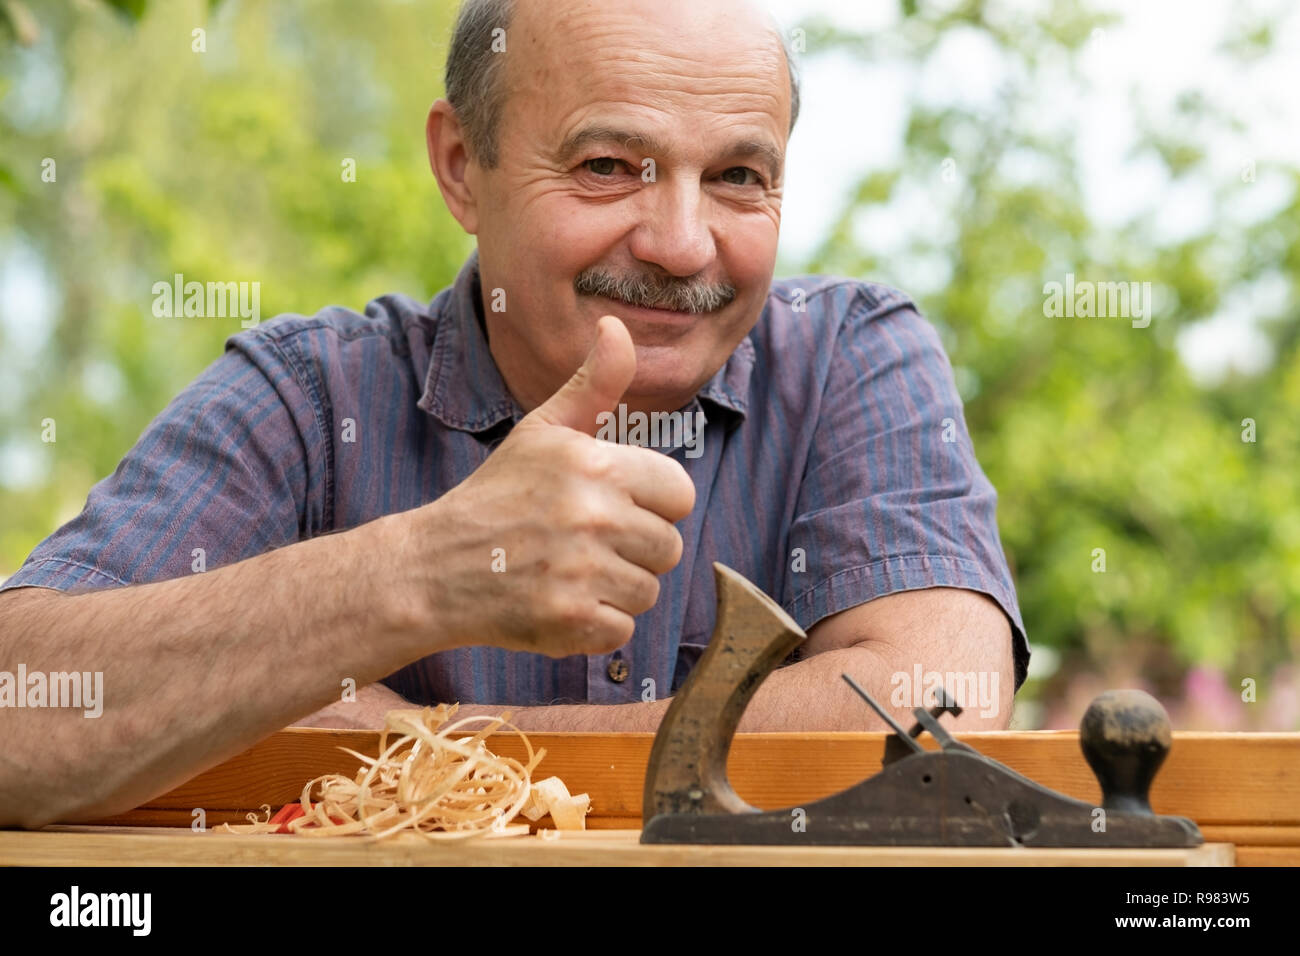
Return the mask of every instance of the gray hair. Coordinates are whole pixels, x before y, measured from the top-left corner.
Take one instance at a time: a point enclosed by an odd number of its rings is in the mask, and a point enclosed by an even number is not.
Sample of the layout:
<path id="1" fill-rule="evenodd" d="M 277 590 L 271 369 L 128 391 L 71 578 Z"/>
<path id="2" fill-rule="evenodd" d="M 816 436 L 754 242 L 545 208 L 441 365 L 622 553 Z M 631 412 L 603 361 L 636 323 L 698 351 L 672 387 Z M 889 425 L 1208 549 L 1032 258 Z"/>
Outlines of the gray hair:
<path id="1" fill-rule="evenodd" d="M 498 134 L 505 103 L 505 89 L 500 75 L 505 59 L 492 50 L 496 29 L 506 30 L 513 18 L 517 0 L 463 0 L 454 28 L 446 63 L 444 82 L 446 97 L 460 119 L 464 129 L 470 154 L 485 169 L 495 169 L 499 161 Z M 790 132 L 794 129 L 800 106 L 800 80 L 789 38 L 773 19 L 772 27 L 779 39 L 786 59 L 791 87 L 791 109 Z"/>

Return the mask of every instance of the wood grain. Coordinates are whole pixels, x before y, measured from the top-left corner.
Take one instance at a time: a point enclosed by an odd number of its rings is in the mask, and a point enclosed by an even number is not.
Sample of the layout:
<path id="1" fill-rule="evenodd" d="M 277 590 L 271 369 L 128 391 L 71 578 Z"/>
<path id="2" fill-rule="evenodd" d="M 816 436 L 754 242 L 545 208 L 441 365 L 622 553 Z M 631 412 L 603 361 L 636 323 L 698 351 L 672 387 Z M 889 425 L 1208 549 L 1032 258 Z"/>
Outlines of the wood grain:
<path id="1" fill-rule="evenodd" d="M 445 866 L 793 866 L 1232 866 L 1235 852 L 1230 844 L 1210 844 L 1190 850 L 996 849 L 966 848 L 641 846 L 637 829 L 561 835 L 557 840 L 533 836 L 448 842 L 432 844 L 413 834 L 382 841 L 365 838 L 314 839 L 294 836 L 200 834 L 172 829 L 71 827 L 32 832 L 0 832 L 0 865 L 55 866 L 218 866 L 281 865 L 304 866 L 381 866 L 404 865 Z"/>
<path id="2" fill-rule="evenodd" d="M 1300 734 L 1223 734 L 1175 733 L 1173 749 L 1152 790 L 1152 806 L 1160 813 L 1188 816 L 1200 824 L 1300 826 Z M 144 804 L 150 810 L 250 810 L 266 803 L 276 806 L 298 799 L 305 781 L 325 772 L 353 772 L 359 763 L 336 748 L 343 746 L 365 753 L 376 751 L 378 733 L 295 728 L 279 732 L 243 754 Z M 737 734 L 728 763 L 729 778 L 741 797 L 763 809 L 777 809 L 828 796 L 878 771 L 884 733 Z M 653 734 L 533 733 L 529 740 L 547 751 L 539 772 L 562 776 L 572 792 L 590 792 L 594 815 L 640 818 L 642 785 Z M 1079 750 L 1076 731 L 958 734 L 957 738 L 1045 786 L 1089 802 L 1099 800 L 1099 789 Z M 500 753 L 523 757 L 522 743 L 513 735 L 492 735 L 488 745 Z"/>
<path id="3" fill-rule="evenodd" d="M 1269 851 L 1239 853 L 1239 864 L 1300 862 L 1300 734 L 1175 733 L 1172 751 L 1152 790 L 1152 804 L 1158 813 L 1186 816 L 1196 821 L 1209 840 Z M 276 807 L 298 799 L 305 781 L 326 772 L 354 773 L 358 762 L 337 749 L 342 746 L 364 753 L 376 752 L 377 732 L 292 728 L 276 734 L 249 750 L 131 812 L 98 823 L 191 826 L 193 808 L 204 808 L 209 825 L 243 821 L 243 814 L 266 803 Z M 728 761 L 728 776 L 740 797 L 763 810 L 791 807 L 838 792 L 878 771 L 885 733 L 781 733 L 736 735 Z M 592 795 L 591 830 L 640 827 L 641 798 L 653 734 L 532 733 L 529 740 L 548 751 L 538 771 L 561 776 L 572 791 Z M 958 733 L 957 738 L 1039 783 L 1085 801 L 1097 802 L 1100 791 L 1080 751 L 1077 731 Z M 521 742 L 513 735 L 494 735 L 488 745 L 504 754 L 523 757 Z"/>
<path id="4" fill-rule="evenodd" d="M 1272 846 L 1243 846 L 1237 847 L 1237 866 L 1264 867 L 1291 867 L 1300 866 L 1300 848 Z"/>

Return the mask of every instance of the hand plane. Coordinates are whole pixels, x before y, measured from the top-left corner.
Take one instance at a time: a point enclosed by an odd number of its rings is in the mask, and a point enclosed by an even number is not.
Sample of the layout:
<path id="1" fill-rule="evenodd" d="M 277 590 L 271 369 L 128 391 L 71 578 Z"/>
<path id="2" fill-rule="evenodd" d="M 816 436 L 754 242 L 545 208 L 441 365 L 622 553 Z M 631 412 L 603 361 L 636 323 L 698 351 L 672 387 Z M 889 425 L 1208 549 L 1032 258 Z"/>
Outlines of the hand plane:
<path id="1" fill-rule="evenodd" d="M 1081 721 L 1080 744 L 1104 794 L 1100 808 L 1048 789 L 953 738 L 939 721 L 947 713 L 959 716 L 962 709 L 941 689 L 937 707 L 912 710 L 917 723 L 907 731 L 847 674 L 845 679 L 891 727 L 879 772 L 844 791 L 797 808 L 763 811 L 746 803 L 733 790 L 726 777 L 727 753 L 745 708 L 760 684 L 807 636 L 769 596 L 734 571 L 716 562 L 717 618 L 711 642 L 670 705 L 654 739 L 644 787 L 642 843 L 1036 847 L 1197 847 L 1204 842 L 1196 824 L 1187 818 L 1156 815 L 1149 805 L 1148 790 L 1173 741 L 1166 713 L 1155 699 L 1140 691 L 1108 691 L 1094 700 Z M 936 751 L 923 748 L 917 739 L 927 731 L 940 746 Z"/>

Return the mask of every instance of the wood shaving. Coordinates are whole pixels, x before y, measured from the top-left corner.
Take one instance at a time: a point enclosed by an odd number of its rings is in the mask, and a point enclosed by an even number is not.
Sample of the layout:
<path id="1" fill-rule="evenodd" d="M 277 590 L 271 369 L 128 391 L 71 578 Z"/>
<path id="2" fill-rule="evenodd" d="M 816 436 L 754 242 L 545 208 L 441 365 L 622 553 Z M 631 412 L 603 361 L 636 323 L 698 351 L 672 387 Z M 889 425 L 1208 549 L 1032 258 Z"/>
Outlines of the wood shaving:
<path id="1" fill-rule="evenodd" d="M 589 794 L 570 795 L 566 787 L 559 777 L 552 776 L 534 784 L 528 802 L 521 811 L 526 818 L 535 822 L 549 813 L 558 830 L 585 830 L 585 817 L 590 808 Z"/>
<path id="2" fill-rule="evenodd" d="M 572 796 L 557 776 L 533 783 L 531 775 L 546 751 L 534 749 L 526 736 L 509 722 L 509 711 L 496 718 L 480 716 L 451 721 L 459 705 L 440 704 L 435 708 L 391 711 L 386 715 L 377 757 L 368 757 L 346 748 L 339 748 L 364 763 L 353 779 L 340 774 L 325 774 L 307 783 L 300 799 L 303 815 L 286 824 L 290 832 L 304 836 L 323 837 L 363 834 L 382 839 L 409 830 L 431 840 L 502 837 L 528 834 L 528 823 L 510 823 L 521 813 L 533 823 L 550 813 L 557 829 L 583 829 L 590 802 L 588 794 Z M 527 763 L 488 751 L 484 738 L 503 727 L 522 738 L 527 752 Z M 270 822 L 270 806 L 264 806 L 265 821 L 250 812 L 248 825 L 222 824 L 213 833 L 275 833 L 283 825 Z M 451 735 L 477 723 L 487 723 L 471 737 L 455 739 Z"/>
<path id="3" fill-rule="evenodd" d="M 246 817 L 250 822 L 246 825 L 233 825 L 226 823 L 214 828 L 214 832 L 246 834 L 267 833 L 275 833 L 280 827 L 280 823 L 269 823 L 272 813 L 271 805 L 264 804 L 260 810 L 267 818 L 259 821 L 257 814 L 252 812 L 248 813 Z"/>

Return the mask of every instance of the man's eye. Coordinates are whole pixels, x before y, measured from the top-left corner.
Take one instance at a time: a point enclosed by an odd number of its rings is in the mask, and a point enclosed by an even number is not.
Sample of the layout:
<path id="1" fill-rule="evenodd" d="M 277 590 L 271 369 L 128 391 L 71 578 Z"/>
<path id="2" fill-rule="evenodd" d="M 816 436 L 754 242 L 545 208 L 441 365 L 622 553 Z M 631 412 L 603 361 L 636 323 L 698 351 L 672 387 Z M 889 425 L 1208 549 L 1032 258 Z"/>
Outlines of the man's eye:
<path id="1" fill-rule="evenodd" d="M 620 161 L 610 157 L 602 157 L 589 160 L 584 163 L 588 170 L 599 176 L 606 176 L 613 175 L 617 170 Z"/>
<path id="2" fill-rule="evenodd" d="M 733 167 L 723 172 L 723 178 L 729 183 L 734 185 L 743 186 L 761 184 L 762 180 L 758 173 L 754 170 L 748 167 Z M 745 176 L 752 176 L 753 180 L 747 180 Z M 735 178 L 735 174 L 739 174 L 739 179 Z"/>

